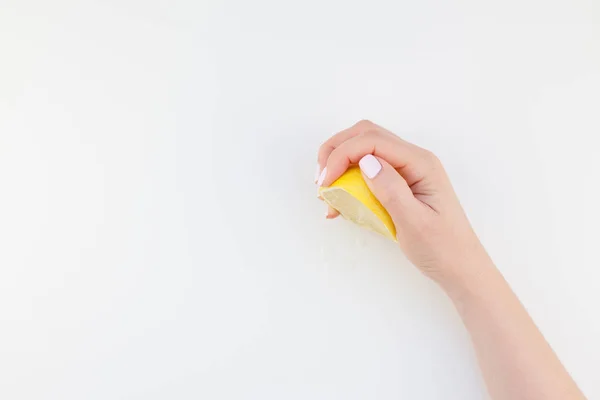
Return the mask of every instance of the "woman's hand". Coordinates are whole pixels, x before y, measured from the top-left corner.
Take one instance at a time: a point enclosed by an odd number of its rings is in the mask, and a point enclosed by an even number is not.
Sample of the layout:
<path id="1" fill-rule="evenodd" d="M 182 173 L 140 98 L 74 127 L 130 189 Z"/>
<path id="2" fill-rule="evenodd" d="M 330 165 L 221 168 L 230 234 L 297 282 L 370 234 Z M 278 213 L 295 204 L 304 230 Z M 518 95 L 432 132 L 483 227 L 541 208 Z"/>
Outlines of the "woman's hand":
<path id="1" fill-rule="evenodd" d="M 410 260 L 427 275 L 439 283 L 453 301 L 472 339 L 491 397 L 495 400 L 549 400 L 584 399 L 583 395 L 562 365 L 485 251 L 469 224 L 440 161 L 430 152 L 405 141 L 379 126 L 367 121 L 361 121 L 352 127 L 335 135 L 320 147 L 318 159 L 320 173 L 316 183 L 326 186 L 331 184 L 352 164 L 358 164 L 369 187 L 392 217 L 396 228 L 398 242 Z"/>
<path id="2" fill-rule="evenodd" d="M 391 216 L 396 227 L 398 242 L 409 259 L 428 276 L 442 284 L 454 282 L 465 274 L 472 274 L 471 265 L 487 259 L 486 253 L 472 229 L 440 161 L 433 153 L 405 141 L 383 128 L 369 121 L 361 121 L 350 128 L 338 133 L 325 142 L 319 149 L 318 160 L 319 176 L 316 183 L 321 186 L 328 186 L 344 173 L 351 164 L 358 164 L 369 187 Z M 473 261 L 474 256 L 481 258 Z M 335 216 L 330 210 L 329 216 Z"/>

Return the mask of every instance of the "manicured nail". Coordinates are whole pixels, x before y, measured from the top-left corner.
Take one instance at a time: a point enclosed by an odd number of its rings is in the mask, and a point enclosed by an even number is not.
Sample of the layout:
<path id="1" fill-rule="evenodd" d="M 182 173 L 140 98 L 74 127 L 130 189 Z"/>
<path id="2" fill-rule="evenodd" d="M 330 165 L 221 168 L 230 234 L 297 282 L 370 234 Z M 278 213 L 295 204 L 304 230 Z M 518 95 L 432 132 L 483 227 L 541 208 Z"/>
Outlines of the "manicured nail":
<path id="1" fill-rule="evenodd" d="M 326 176 L 327 171 L 327 167 L 325 167 L 321 172 L 318 178 L 317 183 L 318 186 L 321 186 Z"/>
<path id="2" fill-rule="evenodd" d="M 359 166 L 362 172 L 370 179 L 375 178 L 381 170 L 382 166 L 375 156 L 368 154 L 363 157 L 359 162 Z"/>
<path id="3" fill-rule="evenodd" d="M 321 169 L 320 171 L 320 165 L 318 164 L 317 163 L 316 168 L 314 179 L 315 184 L 316 183 L 319 177 Z"/>

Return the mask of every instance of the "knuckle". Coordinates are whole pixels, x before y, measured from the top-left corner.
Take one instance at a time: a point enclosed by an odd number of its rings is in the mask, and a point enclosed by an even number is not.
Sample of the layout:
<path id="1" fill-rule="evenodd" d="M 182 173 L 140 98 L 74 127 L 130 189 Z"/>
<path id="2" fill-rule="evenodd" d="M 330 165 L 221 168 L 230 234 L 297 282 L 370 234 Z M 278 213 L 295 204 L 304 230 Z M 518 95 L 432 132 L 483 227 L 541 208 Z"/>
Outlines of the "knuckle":
<path id="1" fill-rule="evenodd" d="M 372 138 L 380 135 L 380 131 L 374 128 L 370 128 L 365 130 L 359 134 L 359 137 L 368 138 Z"/>
<path id="2" fill-rule="evenodd" d="M 326 142 L 322 144 L 321 145 L 318 150 L 318 161 L 321 162 L 325 162 L 327 157 L 334 149 L 329 143 L 330 142 Z"/>
<path id="3" fill-rule="evenodd" d="M 428 163 L 433 166 L 438 166 L 436 165 L 442 164 L 441 163 L 438 157 L 432 152 L 428 150 L 423 150 L 423 159 L 425 159 L 427 163 Z"/>
<path id="4" fill-rule="evenodd" d="M 365 119 L 362 119 L 355 124 L 356 127 L 364 129 L 369 129 L 374 127 L 375 125 L 374 123 L 369 120 Z"/>
<path id="5" fill-rule="evenodd" d="M 317 156 L 319 161 L 324 157 L 326 150 L 324 145 L 321 145 L 318 150 Z"/>
<path id="6" fill-rule="evenodd" d="M 377 139 L 375 138 L 380 138 L 384 136 L 384 134 L 375 126 L 374 126 L 367 129 L 366 129 L 359 134 L 358 136 L 365 139 L 366 140 L 371 141 Z"/>
<path id="7" fill-rule="evenodd" d="M 331 172 L 331 170 L 334 166 L 338 166 L 344 164 L 348 156 L 346 150 L 343 146 L 333 149 L 325 161 L 329 172 Z"/>

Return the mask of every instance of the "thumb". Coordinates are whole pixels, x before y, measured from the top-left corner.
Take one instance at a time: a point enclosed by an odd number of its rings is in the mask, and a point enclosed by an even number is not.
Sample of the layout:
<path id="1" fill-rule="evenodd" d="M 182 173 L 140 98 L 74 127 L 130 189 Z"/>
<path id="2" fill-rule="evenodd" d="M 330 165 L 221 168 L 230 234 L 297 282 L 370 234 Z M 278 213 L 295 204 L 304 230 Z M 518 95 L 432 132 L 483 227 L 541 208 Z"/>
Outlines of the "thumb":
<path id="1" fill-rule="evenodd" d="M 388 212 L 395 221 L 407 211 L 413 208 L 417 202 L 410 188 L 404 178 L 388 163 L 384 160 L 367 153 L 359 162 L 359 166 L 366 182 L 370 190 Z"/>

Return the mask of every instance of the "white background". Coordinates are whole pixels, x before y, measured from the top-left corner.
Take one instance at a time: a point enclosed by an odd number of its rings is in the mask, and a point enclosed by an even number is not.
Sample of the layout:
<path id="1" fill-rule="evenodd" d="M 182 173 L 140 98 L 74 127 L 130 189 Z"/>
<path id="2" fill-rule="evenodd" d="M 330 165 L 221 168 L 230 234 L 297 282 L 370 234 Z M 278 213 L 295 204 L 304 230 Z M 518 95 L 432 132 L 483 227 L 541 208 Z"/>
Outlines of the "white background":
<path id="1" fill-rule="evenodd" d="M 475 228 L 498 265 L 589 399 L 600 399 L 600 282 L 599 142 L 600 126 L 600 4 L 597 0 L 421 1 L 191 1 L 0 1 L 0 397 L 6 399 L 483 399 L 487 397 L 467 334 L 446 296 L 411 266 L 394 244 L 341 220 L 326 221 L 312 181 L 318 145 L 330 135 L 365 117 L 438 154 L 445 164 Z"/>

